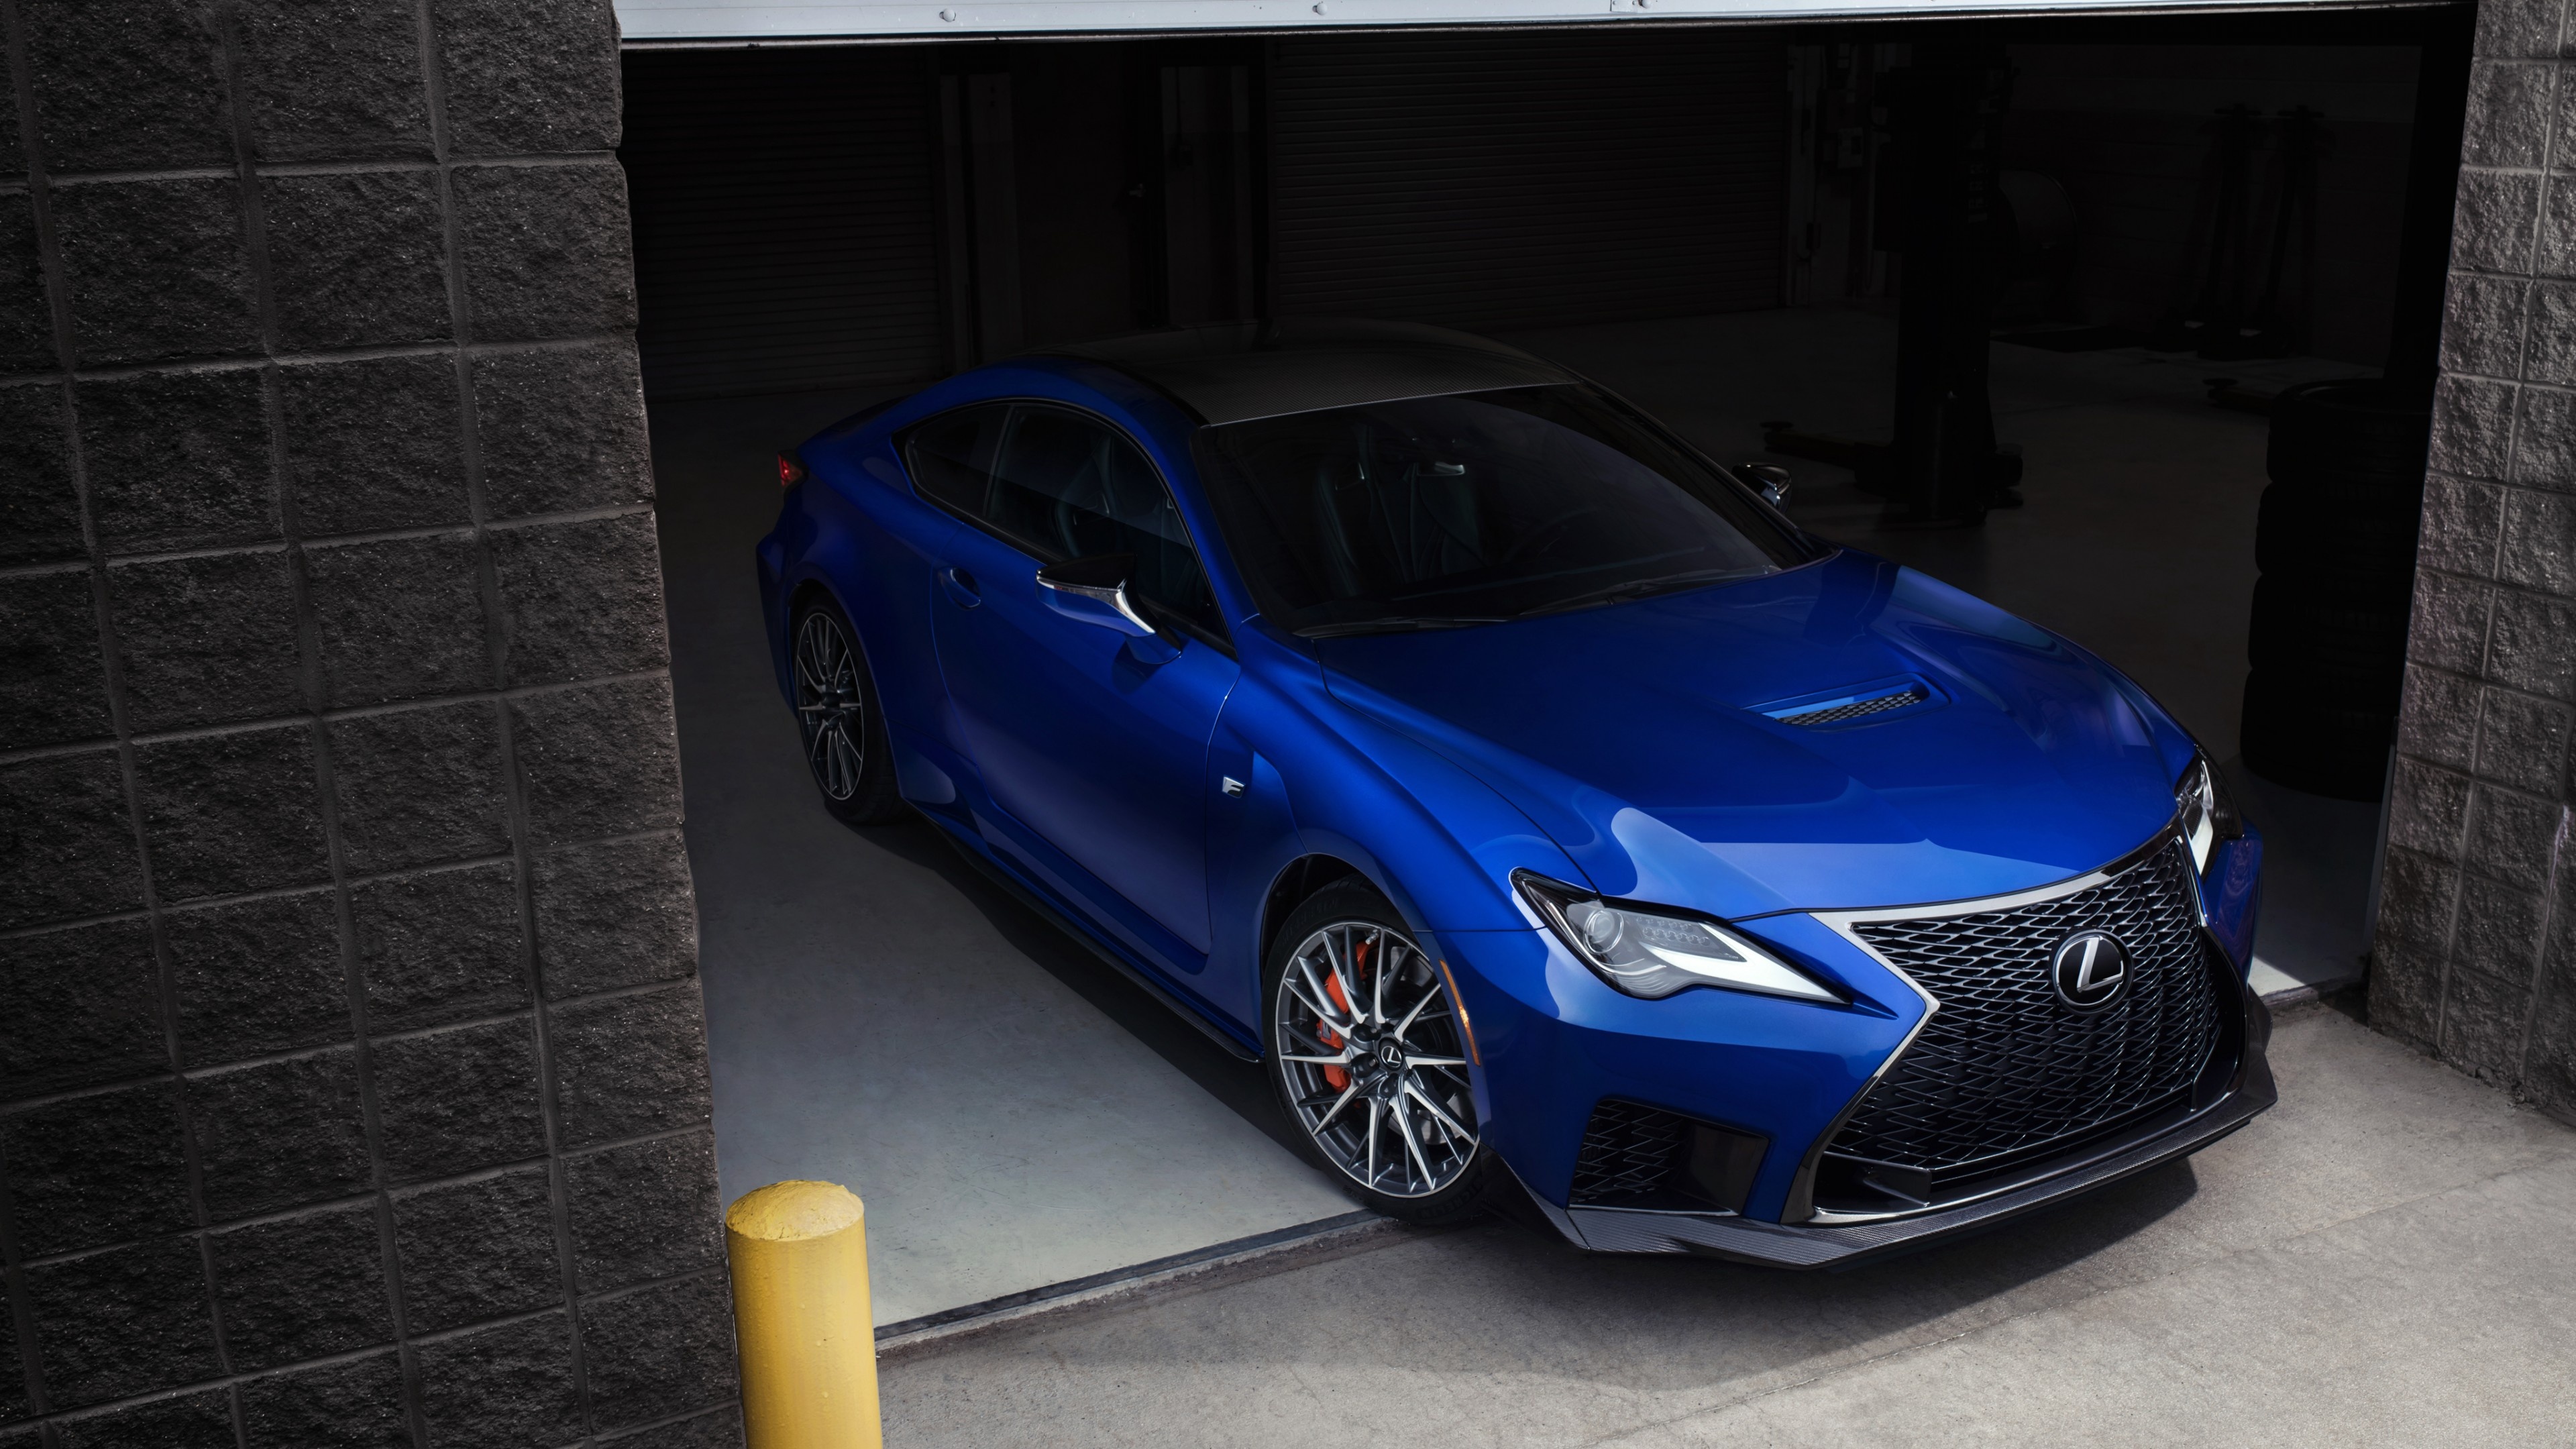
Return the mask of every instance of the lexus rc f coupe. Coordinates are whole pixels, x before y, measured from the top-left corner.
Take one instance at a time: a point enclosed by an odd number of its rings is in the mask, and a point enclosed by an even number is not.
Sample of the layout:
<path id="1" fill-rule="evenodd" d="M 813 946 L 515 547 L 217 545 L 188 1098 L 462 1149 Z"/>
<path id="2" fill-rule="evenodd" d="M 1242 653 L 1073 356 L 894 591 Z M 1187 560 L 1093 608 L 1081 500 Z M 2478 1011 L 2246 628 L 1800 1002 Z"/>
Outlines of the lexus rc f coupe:
<path id="1" fill-rule="evenodd" d="M 1366 1207 L 1420 1222 L 1511 1206 L 1589 1250 L 1694 1253 L 1787 1266 L 1842 1265 L 1994 1223 L 2196 1151 L 2272 1104 L 2267 1012 L 2247 987 L 2261 848 L 2193 739 L 2148 694 L 2087 650 L 1910 569 L 1809 535 L 1783 515 L 1775 472 L 1723 467 L 1598 384 L 1517 350 L 1431 327 L 1296 320 L 1165 332 L 996 361 L 839 423 L 780 457 L 784 509 L 756 556 L 774 660 L 826 809 L 854 826 L 923 814 L 976 862 L 1242 1057 L 1262 1062 L 1299 1140 Z"/>

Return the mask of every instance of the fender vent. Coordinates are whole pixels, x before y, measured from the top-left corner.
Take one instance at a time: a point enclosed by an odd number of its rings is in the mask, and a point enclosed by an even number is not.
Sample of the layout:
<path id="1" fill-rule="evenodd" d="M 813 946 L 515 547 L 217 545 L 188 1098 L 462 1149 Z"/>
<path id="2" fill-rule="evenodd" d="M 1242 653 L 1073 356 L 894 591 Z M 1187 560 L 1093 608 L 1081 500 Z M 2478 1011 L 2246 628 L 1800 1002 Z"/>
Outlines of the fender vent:
<path id="1" fill-rule="evenodd" d="M 1797 713 L 1775 714 L 1771 716 L 1785 724 L 1811 728 L 1840 723 L 1921 703 L 1930 696 L 1920 684 L 1909 684 L 1892 691 L 1867 697 L 1836 702 L 1820 707 L 1808 707 Z"/>

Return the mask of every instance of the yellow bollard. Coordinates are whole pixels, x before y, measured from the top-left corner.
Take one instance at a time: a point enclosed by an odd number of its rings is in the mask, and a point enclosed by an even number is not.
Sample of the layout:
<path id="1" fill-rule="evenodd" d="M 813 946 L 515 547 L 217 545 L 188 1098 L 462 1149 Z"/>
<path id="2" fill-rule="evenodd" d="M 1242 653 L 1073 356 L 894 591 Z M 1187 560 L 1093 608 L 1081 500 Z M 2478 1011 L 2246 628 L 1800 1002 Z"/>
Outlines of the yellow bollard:
<path id="1" fill-rule="evenodd" d="M 748 1449 L 881 1449 L 882 1441 L 862 1202 L 844 1187 L 824 1182 L 786 1181 L 749 1192 L 733 1204 L 726 1215 Z"/>

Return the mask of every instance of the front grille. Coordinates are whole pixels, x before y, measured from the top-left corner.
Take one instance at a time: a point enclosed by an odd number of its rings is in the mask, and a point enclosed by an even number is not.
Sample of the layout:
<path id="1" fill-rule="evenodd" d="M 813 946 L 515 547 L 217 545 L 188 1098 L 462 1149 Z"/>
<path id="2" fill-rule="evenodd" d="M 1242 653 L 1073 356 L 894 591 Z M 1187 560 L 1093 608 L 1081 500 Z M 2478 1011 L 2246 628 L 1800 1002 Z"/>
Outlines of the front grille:
<path id="1" fill-rule="evenodd" d="M 1684 1120 L 1676 1114 L 1623 1101 L 1604 1100 L 1595 1107 L 1579 1149 L 1570 1199 L 1576 1205 L 1610 1202 L 1663 1188 L 1674 1169 L 1680 1151 Z"/>
<path id="2" fill-rule="evenodd" d="M 1920 1034 L 1827 1147 L 1829 1153 L 1930 1171 L 1935 1181 L 1973 1176 L 2007 1155 L 2022 1155 L 2165 1105 L 2192 1085 L 2219 1040 L 2220 1017 L 2185 864 L 2177 849 L 2159 849 L 2108 881 L 2068 896 L 2009 910 L 1941 918 L 1856 923 L 1852 929 L 1940 1003 Z M 2131 984 L 2114 1006 L 2087 1014 L 2064 1005 L 2049 970 L 2056 946 L 2079 930 L 2105 930 L 2129 951 Z"/>
<path id="3" fill-rule="evenodd" d="M 1928 692 L 1918 685 L 1890 694 L 1813 711 L 1779 717 L 1782 723 L 1811 728 L 1838 723 L 1916 704 L 1928 698 Z"/>

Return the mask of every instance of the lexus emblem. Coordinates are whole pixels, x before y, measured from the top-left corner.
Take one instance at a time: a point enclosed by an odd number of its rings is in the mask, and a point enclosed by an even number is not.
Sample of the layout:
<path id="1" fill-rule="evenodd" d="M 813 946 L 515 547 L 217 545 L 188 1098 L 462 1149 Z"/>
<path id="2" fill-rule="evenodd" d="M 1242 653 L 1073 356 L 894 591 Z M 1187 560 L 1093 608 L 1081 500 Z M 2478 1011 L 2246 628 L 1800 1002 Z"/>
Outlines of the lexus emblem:
<path id="1" fill-rule="evenodd" d="M 2054 952 L 2051 970 L 2054 987 L 2061 1000 L 2074 1009 L 2088 1011 L 2106 1008 L 2120 998 L 2128 985 L 2128 957 L 2118 940 L 2101 931 L 2083 931 L 2068 937 Z"/>

